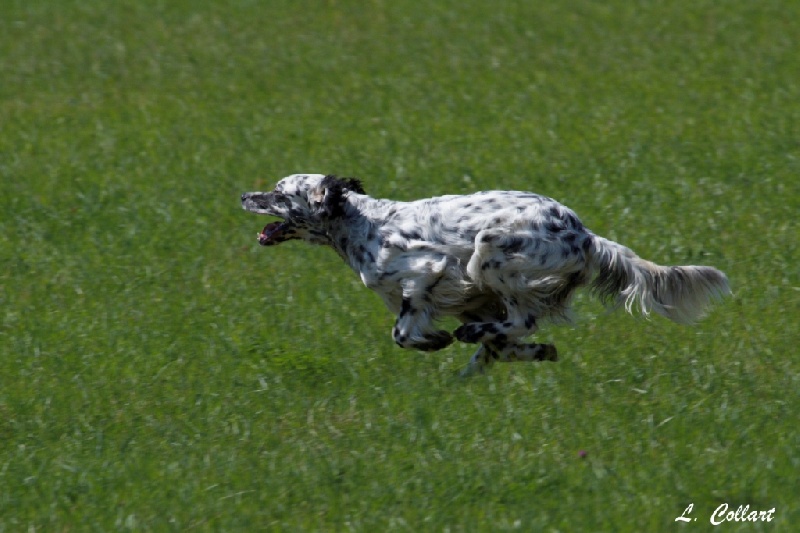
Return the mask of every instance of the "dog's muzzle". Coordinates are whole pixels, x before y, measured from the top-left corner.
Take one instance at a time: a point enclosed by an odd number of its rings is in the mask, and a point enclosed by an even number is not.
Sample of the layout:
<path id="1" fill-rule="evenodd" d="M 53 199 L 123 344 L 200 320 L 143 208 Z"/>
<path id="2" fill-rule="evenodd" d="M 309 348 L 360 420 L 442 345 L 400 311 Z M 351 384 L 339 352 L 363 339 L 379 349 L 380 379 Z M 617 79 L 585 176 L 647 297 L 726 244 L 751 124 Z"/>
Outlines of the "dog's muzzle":
<path id="1" fill-rule="evenodd" d="M 241 195 L 242 206 L 245 210 L 259 214 L 263 214 L 275 216 L 272 209 L 272 198 L 269 193 L 253 192 L 255 193 L 245 193 Z M 289 224 L 284 221 L 276 221 L 267 224 L 257 236 L 259 243 L 264 246 L 274 245 L 283 241 L 283 234 Z"/>

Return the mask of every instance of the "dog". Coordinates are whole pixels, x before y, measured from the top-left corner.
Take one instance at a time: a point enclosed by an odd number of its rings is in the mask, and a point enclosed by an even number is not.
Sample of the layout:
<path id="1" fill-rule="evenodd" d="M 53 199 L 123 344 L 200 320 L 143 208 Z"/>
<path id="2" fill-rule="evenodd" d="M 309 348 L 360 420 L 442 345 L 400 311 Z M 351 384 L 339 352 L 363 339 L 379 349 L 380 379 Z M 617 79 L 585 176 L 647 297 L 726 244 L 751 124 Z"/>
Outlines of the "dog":
<path id="1" fill-rule="evenodd" d="M 441 350 L 456 340 L 479 345 L 463 374 L 483 373 L 494 362 L 558 360 L 555 345 L 524 342 L 544 320 L 569 319 L 568 310 L 575 289 L 587 285 L 606 303 L 622 304 L 630 314 L 636 306 L 645 315 L 654 312 L 679 323 L 691 323 L 702 317 L 712 300 L 730 294 L 726 274 L 710 266 L 660 266 L 638 257 L 632 250 L 588 231 L 573 211 L 545 195 L 514 191 L 485 191 L 467 195 L 449 195 L 407 202 L 368 197 L 358 179 L 318 174 L 294 174 L 279 181 L 273 191 L 244 193 L 240 199 L 246 211 L 278 217 L 257 235 L 260 245 L 270 246 L 294 239 L 332 247 L 360 277 L 365 286 L 377 292 L 396 317 L 391 336 L 400 347 L 428 351 Z M 453 333 L 436 328 L 437 319 L 454 316 L 462 323 Z"/>

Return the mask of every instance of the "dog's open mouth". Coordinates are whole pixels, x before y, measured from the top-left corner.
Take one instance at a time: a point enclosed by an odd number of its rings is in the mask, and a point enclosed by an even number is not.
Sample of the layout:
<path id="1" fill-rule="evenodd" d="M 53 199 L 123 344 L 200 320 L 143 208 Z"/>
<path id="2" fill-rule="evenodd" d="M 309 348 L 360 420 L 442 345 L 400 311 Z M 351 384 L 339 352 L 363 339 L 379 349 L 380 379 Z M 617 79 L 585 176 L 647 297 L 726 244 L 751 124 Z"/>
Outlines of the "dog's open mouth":
<path id="1" fill-rule="evenodd" d="M 272 222 L 266 225 L 258 236 L 259 245 L 265 246 L 278 244 L 281 240 L 280 237 L 282 236 L 283 232 L 287 226 L 287 223 L 283 221 L 275 221 L 277 222 Z"/>

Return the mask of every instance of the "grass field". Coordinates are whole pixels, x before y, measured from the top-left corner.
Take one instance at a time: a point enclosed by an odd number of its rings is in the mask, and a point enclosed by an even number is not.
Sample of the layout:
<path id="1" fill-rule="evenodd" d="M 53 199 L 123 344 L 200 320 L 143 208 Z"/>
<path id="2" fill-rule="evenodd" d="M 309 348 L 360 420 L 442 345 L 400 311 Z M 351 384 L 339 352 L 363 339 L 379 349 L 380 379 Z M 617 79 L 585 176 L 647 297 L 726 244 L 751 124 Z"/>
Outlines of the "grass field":
<path id="1" fill-rule="evenodd" d="M 795 531 L 800 518 L 800 250 L 800 1 L 460 1 L 84 1 L 2 0 L 0 23 L 0 531 L 506 531 Z M 254 238 L 266 220 L 240 210 L 240 192 L 269 188 L 278 178 L 296 171 L 359 176 L 373 196 L 406 199 L 495 188 L 530 190 L 556 198 L 576 210 L 588 227 L 661 264 L 711 264 L 728 273 L 735 293 L 695 328 L 609 313 L 585 294 L 577 299 L 575 326 L 547 327 L 538 336 L 561 350 L 558 364 L 497 365 L 488 376 L 457 379 L 473 350 L 459 342 L 433 355 L 398 349 L 390 338 L 393 318 L 332 251 L 294 243 L 264 250 Z M 772 522 L 710 524 L 711 514 L 722 504 L 775 511 Z M 674 521 L 691 503 L 693 523 Z"/>

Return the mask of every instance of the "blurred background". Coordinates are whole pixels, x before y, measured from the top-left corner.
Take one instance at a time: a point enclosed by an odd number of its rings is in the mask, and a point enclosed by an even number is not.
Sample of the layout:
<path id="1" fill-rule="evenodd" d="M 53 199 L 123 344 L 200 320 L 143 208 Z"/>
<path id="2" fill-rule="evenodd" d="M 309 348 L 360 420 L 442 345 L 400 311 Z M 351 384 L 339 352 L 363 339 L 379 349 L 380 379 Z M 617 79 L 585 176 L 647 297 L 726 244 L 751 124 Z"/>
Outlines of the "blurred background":
<path id="1" fill-rule="evenodd" d="M 798 378 L 800 152 L 799 3 L 790 1 L 435 1 L 83 1 L 1 0 L 0 5 L 0 509 L 0 530 L 414 530 L 667 531 L 690 503 L 701 526 L 721 503 L 775 511 L 773 523 L 728 523 L 729 531 L 789 531 L 798 515 Z M 491 189 L 521 189 L 553 197 L 577 211 L 586 226 L 660 264 L 711 264 L 728 273 L 735 294 L 695 328 L 608 313 L 586 294 L 578 298 L 574 326 L 546 327 L 537 337 L 558 344 L 562 360 L 554 365 L 503 365 L 484 378 L 457 380 L 472 348 L 459 343 L 432 355 L 398 349 L 390 338 L 393 318 L 331 250 L 297 243 L 261 249 L 254 238 L 266 220 L 240 210 L 239 194 L 268 188 L 295 171 L 358 176 L 372 196 L 402 200 Z"/>

